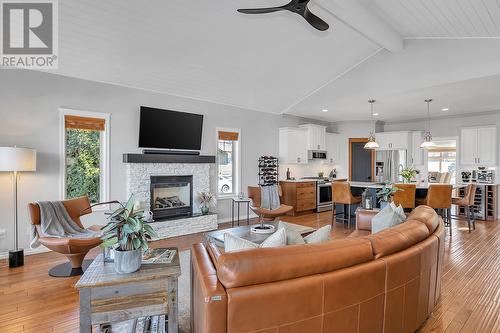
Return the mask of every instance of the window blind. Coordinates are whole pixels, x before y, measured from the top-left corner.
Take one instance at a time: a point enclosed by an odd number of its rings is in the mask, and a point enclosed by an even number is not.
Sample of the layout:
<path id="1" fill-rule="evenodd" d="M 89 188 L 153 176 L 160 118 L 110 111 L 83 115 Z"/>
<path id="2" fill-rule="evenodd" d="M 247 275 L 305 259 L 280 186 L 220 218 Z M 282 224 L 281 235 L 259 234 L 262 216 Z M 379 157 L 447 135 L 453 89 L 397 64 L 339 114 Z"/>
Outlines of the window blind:
<path id="1" fill-rule="evenodd" d="M 230 141 L 237 141 L 239 136 L 239 133 L 237 132 L 231 132 L 223 131 L 219 131 L 218 134 L 218 138 L 219 140 Z"/>
<path id="2" fill-rule="evenodd" d="M 86 130 L 105 131 L 105 119 L 99 118 L 84 117 L 71 115 L 65 115 L 65 128 L 82 129 Z"/>

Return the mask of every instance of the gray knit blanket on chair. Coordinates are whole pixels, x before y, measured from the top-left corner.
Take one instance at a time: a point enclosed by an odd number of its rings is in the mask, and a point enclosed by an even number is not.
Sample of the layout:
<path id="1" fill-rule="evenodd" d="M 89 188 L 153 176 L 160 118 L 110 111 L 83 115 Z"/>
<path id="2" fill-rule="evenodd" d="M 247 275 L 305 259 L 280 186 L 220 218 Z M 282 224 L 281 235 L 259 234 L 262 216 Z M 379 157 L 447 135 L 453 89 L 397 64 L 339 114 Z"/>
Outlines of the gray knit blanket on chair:
<path id="1" fill-rule="evenodd" d="M 81 238 L 90 238 L 99 236 L 100 234 L 80 227 L 69 215 L 61 201 L 42 201 L 37 203 L 40 208 L 40 236 L 34 224 L 32 226 L 30 247 L 33 248 L 40 246 L 39 237 L 53 237 L 60 238 L 64 237 Z"/>

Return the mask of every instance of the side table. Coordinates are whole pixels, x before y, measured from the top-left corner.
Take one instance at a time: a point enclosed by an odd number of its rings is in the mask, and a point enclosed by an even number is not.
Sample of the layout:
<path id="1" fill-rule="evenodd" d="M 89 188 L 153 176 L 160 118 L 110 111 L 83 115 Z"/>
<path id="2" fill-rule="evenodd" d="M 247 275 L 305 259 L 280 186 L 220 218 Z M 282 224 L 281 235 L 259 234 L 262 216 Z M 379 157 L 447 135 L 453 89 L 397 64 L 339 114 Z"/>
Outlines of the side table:
<path id="1" fill-rule="evenodd" d="M 231 218 L 232 227 L 234 227 L 236 221 L 238 225 L 239 227 L 240 225 L 240 204 L 246 204 L 247 212 L 247 216 L 246 221 L 247 219 L 247 224 L 249 224 L 249 215 L 250 205 L 251 199 L 247 198 L 232 198 L 232 211 L 231 209 L 232 215 L 232 220 Z M 237 220 L 235 220 L 234 214 L 235 212 L 235 205 L 237 205 Z"/>
<path id="2" fill-rule="evenodd" d="M 114 263 L 103 262 L 103 254 L 98 255 L 77 283 L 75 287 L 79 290 L 80 298 L 80 333 L 92 333 L 92 325 L 125 321 L 131 319 L 164 314 L 168 315 L 168 333 L 178 333 L 178 298 L 177 294 L 178 278 L 181 274 L 178 248 L 171 264 L 143 264 L 137 272 L 126 274 L 117 274 L 114 269 Z"/>

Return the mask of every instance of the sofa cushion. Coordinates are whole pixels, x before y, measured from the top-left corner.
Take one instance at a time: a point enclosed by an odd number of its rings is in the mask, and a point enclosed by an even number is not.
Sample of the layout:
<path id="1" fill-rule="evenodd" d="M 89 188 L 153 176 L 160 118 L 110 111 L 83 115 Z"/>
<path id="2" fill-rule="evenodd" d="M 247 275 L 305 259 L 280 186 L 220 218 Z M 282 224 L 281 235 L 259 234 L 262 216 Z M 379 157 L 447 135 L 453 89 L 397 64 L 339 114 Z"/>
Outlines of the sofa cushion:
<path id="1" fill-rule="evenodd" d="M 225 252 L 237 251 L 241 250 L 250 249 L 272 247 L 277 247 L 286 245 L 287 238 L 285 229 L 279 229 L 275 232 L 260 244 L 257 244 L 250 241 L 228 233 L 224 233 L 224 247 Z"/>
<path id="2" fill-rule="evenodd" d="M 367 239 L 345 239 L 316 244 L 293 245 L 277 248 L 261 248 L 249 250 L 224 253 L 219 256 L 216 264 L 218 277 L 225 288 L 230 288 L 290 279 L 315 274 L 319 274 L 373 260 L 373 253 L 371 242 Z"/>
<path id="3" fill-rule="evenodd" d="M 427 206 L 421 205 L 414 209 L 408 217 L 407 220 L 418 220 L 426 225 L 430 233 L 434 232 L 438 226 L 440 222 L 440 218 L 438 214 L 432 208 Z"/>
<path id="4" fill-rule="evenodd" d="M 381 231 L 377 233 L 366 236 L 366 239 L 370 240 L 375 258 L 379 258 L 405 249 L 425 239 L 430 234 L 426 225 L 420 221 L 414 220 L 407 220 L 406 222 L 390 228 Z"/>

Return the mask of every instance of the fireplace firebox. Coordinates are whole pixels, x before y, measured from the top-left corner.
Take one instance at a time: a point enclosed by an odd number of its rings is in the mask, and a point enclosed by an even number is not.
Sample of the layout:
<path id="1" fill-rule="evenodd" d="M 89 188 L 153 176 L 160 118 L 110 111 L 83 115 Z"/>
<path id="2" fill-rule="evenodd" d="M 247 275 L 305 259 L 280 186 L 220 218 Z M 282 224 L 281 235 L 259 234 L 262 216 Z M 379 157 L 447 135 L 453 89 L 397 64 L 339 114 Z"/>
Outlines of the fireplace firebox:
<path id="1" fill-rule="evenodd" d="M 150 197 L 150 208 L 153 213 L 154 220 L 171 218 L 179 216 L 188 216 L 192 215 L 193 207 L 193 175 L 188 176 L 151 176 Z"/>

